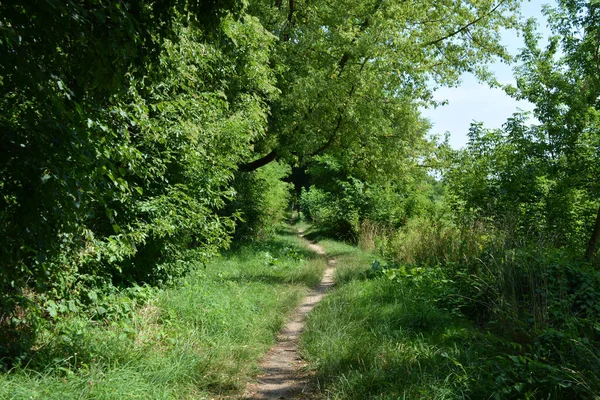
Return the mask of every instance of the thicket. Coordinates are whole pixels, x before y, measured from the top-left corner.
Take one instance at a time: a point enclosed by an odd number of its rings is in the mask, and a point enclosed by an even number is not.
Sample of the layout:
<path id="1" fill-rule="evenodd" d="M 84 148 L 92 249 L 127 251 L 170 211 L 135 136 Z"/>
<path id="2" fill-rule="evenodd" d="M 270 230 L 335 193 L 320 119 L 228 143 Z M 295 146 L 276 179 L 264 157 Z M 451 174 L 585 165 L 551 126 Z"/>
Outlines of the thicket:
<path id="1" fill-rule="evenodd" d="M 398 175 L 381 179 L 353 173 L 336 159 L 323 157 L 314 161 L 307 169 L 309 188 L 304 187 L 300 195 L 300 206 L 305 218 L 317 224 L 321 230 L 335 237 L 356 243 L 361 242 L 367 247 L 373 247 L 375 238 L 386 232 L 398 229 L 413 219 L 423 216 L 441 214 L 444 207 L 443 199 L 445 188 L 441 183 L 437 182 L 417 160 L 408 160 L 402 171 L 397 171 Z M 427 154 L 423 147 L 420 154 Z"/>
<path id="2" fill-rule="evenodd" d="M 249 173 L 237 173 L 231 187 L 236 193 L 224 209 L 226 215 L 232 215 L 239 212 L 239 222 L 235 229 L 234 241 L 239 242 L 267 238 L 273 234 L 287 215 L 290 202 L 292 198 L 292 184 L 285 181 L 291 172 L 291 168 L 286 164 L 275 161 L 257 170 Z"/>
<path id="3" fill-rule="evenodd" d="M 187 272 L 184 252 L 187 248 L 198 247 L 205 261 L 228 244 L 236 216 L 217 213 L 233 195 L 230 185 L 239 164 L 248 156 L 252 141 L 264 134 L 267 112 L 266 101 L 276 92 L 272 72 L 266 67 L 273 39 L 254 17 L 240 18 L 243 11 L 236 3 L 215 5 L 181 2 L 145 3 L 50 1 L 1 5 L 0 120 L 3 148 L 0 169 L 1 208 L 0 215 L 0 327 L 3 337 L 0 355 L 18 355 L 29 348 L 40 323 L 94 303 L 96 291 L 115 285 L 164 283 Z"/>

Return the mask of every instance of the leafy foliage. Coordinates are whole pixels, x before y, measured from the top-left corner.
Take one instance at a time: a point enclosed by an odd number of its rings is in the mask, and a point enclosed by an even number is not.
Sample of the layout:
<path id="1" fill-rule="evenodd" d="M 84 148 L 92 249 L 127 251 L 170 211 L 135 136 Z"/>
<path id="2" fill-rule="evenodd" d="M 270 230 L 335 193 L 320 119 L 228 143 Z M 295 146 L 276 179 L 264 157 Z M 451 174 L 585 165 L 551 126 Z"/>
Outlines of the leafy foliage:
<path id="1" fill-rule="evenodd" d="M 269 134 L 257 143 L 256 150 L 266 160 L 278 157 L 303 165 L 316 155 L 327 155 L 334 158 L 352 176 L 362 179 L 366 176 L 393 176 L 418 148 L 428 124 L 418 116 L 418 105 L 431 104 L 431 85 L 456 85 L 462 72 L 471 71 L 486 79 L 485 63 L 496 57 L 506 58 L 505 50 L 499 44 L 500 27 L 513 28 L 518 25 L 514 11 L 519 1 L 497 1 L 487 0 L 474 2 L 426 1 L 411 3 L 403 1 L 355 0 L 337 2 L 279 1 L 260 1 L 251 2 L 250 10 L 258 15 L 265 27 L 278 37 L 272 56 L 281 96 L 272 104 L 269 122 Z"/>
<path id="2" fill-rule="evenodd" d="M 360 240 L 363 224 L 374 224 L 384 229 L 398 228 L 411 219 L 424 215 L 443 214 L 443 207 L 440 202 L 444 189 L 415 160 L 409 161 L 393 180 L 384 181 L 354 176 L 340 164 L 339 159 L 323 156 L 315 159 L 308 170 L 311 186 L 301 194 L 301 208 L 305 217 L 330 234 L 352 241 Z"/>
<path id="3" fill-rule="evenodd" d="M 21 329 L 35 330 L 36 318 L 47 316 L 27 307 L 34 303 L 48 304 L 51 311 L 58 302 L 80 299 L 90 288 L 97 288 L 108 282 L 119 284 L 134 282 L 161 283 L 183 274 L 187 268 L 180 252 L 190 246 L 200 247 L 205 260 L 227 245 L 234 220 L 216 213 L 233 194 L 229 186 L 236 168 L 251 147 L 251 142 L 265 133 L 267 100 L 276 94 L 272 73 L 266 64 L 273 39 L 253 17 L 240 18 L 241 10 L 223 8 L 211 18 L 195 18 L 184 1 L 160 5 L 112 2 L 106 6 L 96 2 L 49 2 L 2 5 L 2 53 L 8 55 L 1 60 L 0 124 L 5 150 L 0 161 L 2 200 L 1 223 L 0 326 L 3 331 L 15 331 L 14 340 L 3 343 L 0 353 L 16 353 Z"/>
<path id="4" fill-rule="evenodd" d="M 283 180 L 290 174 L 290 167 L 279 162 L 273 162 L 256 171 L 237 174 L 233 183 L 236 194 L 233 199 L 227 205 L 224 213 L 231 214 L 238 213 L 241 221 L 237 226 L 235 234 L 236 241 L 263 239 L 273 234 L 283 221 L 286 215 L 291 196 L 291 184 Z"/>

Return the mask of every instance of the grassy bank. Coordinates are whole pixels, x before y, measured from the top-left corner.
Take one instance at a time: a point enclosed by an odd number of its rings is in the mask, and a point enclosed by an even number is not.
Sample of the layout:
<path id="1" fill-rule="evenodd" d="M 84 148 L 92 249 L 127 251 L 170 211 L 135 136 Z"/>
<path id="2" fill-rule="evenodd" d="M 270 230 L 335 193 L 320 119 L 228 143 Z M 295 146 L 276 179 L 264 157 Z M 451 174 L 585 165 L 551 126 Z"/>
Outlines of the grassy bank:
<path id="1" fill-rule="evenodd" d="M 371 264 L 377 257 L 353 247 L 321 239 L 321 244 L 338 259 L 338 287 L 310 314 L 301 344 L 303 356 L 307 359 L 324 397 L 331 399 L 490 399 L 526 398 L 531 399 L 597 399 L 597 354 L 593 343 L 585 335 L 569 334 L 566 329 L 547 329 L 543 335 L 528 337 L 515 335 L 513 326 L 507 322 L 500 324 L 499 319 L 477 320 L 477 309 L 485 299 L 474 290 L 472 296 L 464 295 L 467 289 L 476 289 L 477 279 L 473 285 L 468 276 L 439 265 L 419 268 L 406 264 Z M 555 316 L 554 324 L 562 320 Z"/>
<path id="2" fill-rule="evenodd" d="M 0 376 L 0 399 L 66 399 L 75 398 L 120 399 L 213 398 L 222 395 L 236 395 L 257 371 L 257 361 L 273 343 L 286 315 L 293 309 L 309 287 L 318 282 L 326 263 L 308 250 L 291 230 L 279 234 L 269 240 L 239 248 L 205 266 L 197 264 L 192 273 L 172 287 L 163 289 L 139 288 L 120 290 L 99 300 L 102 312 L 89 315 L 74 314 L 62 316 L 40 336 L 29 359 L 20 367 Z"/>
<path id="3" fill-rule="evenodd" d="M 488 338 L 482 335 L 464 319 L 438 307 L 439 294 L 446 282 L 433 276 L 394 278 L 371 272 L 371 265 L 376 256 L 348 245 L 324 240 L 320 242 L 329 252 L 338 254 L 338 289 L 322 302 L 309 318 L 306 332 L 302 340 L 303 353 L 314 370 L 316 380 L 328 398 L 338 399 L 461 398 L 476 392 L 472 385 L 480 372 L 468 369 L 491 347 Z"/>

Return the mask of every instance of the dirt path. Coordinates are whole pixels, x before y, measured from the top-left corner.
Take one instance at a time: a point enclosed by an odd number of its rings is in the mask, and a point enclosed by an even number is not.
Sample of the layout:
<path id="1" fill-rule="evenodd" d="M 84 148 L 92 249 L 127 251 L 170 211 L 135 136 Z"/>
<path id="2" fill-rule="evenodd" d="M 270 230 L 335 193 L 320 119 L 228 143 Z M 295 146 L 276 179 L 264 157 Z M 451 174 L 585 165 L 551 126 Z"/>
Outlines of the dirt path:
<path id="1" fill-rule="evenodd" d="M 311 396 L 306 390 L 308 381 L 308 377 L 303 369 L 305 365 L 298 352 L 297 341 L 304 328 L 306 318 L 308 314 L 322 299 L 327 291 L 334 283 L 333 277 L 334 273 L 335 259 L 329 259 L 327 268 L 319 286 L 311 290 L 303 300 L 301 305 L 295 310 L 290 319 L 279 334 L 278 342 L 267 354 L 261 363 L 261 369 L 265 372 L 258 377 L 258 382 L 250 383 L 247 387 L 244 398 L 249 399 L 305 399 Z M 310 242 L 309 246 L 315 253 L 325 256 L 326 252 L 322 246 Z M 302 237 L 302 232 L 298 233 Z"/>

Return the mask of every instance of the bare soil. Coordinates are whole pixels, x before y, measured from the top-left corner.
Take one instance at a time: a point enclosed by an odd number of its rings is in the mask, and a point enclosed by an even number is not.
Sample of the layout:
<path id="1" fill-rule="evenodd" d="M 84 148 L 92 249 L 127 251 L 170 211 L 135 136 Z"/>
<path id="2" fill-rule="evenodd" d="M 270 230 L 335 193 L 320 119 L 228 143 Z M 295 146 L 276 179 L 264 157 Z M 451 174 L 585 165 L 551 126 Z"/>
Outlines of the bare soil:
<path id="1" fill-rule="evenodd" d="M 256 381 L 248 384 L 243 398 L 248 399 L 308 399 L 313 398 L 313 391 L 309 384 L 310 380 L 305 368 L 306 364 L 299 355 L 297 346 L 299 337 L 304 329 L 306 318 L 311 311 L 322 299 L 326 293 L 334 284 L 334 275 L 335 259 L 329 259 L 327 268 L 319 285 L 308 293 L 299 307 L 295 309 L 289 320 L 279 334 L 278 342 L 267 354 L 260 364 L 263 372 Z M 309 247 L 316 253 L 326 257 L 326 252 L 322 246 L 309 242 Z M 302 237 L 302 232 L 298 233 Z"/>

